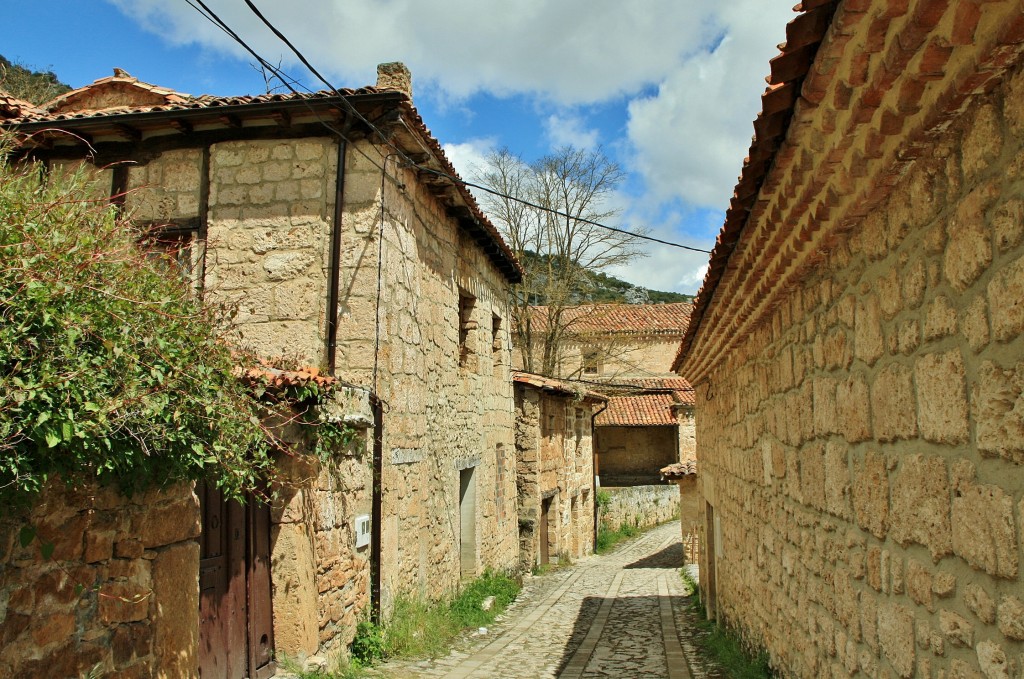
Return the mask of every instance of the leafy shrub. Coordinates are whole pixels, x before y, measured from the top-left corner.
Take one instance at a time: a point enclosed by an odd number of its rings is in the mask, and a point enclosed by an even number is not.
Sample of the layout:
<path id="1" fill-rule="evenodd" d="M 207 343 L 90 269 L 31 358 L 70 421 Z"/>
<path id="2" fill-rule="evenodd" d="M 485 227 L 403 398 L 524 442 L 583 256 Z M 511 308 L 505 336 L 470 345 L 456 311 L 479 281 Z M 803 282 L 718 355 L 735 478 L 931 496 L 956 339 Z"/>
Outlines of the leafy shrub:
<path id="1" fill-rule="evenodd" d="M 362 621 L 357 624 L 356 634 L 351 647 L 352 659 L 362 666 L 369 666 L 385 657 L 385 644 L 383 631 L 381 627 L 371 621 Z"/>
<path id="2" fill-rule="evenodd" d="M 254 484 L 270 465 L 266 435 L 260 423 L 256 402 L 232 372 L 238 360 L 216 330 L 224 321 L 215 309 L 204 307 L 169 261 L 145 252 L 138 245 L 140 234 L 112 208 L 90 195 L 82 176 L 44 178 L 40 168 L 32 163 L 14 164 L 9 160 L 10 139 L 0 138 L 0 291 L 0 469 L 0 502 L 24 500 L 56 474 L 68 481 L 82 476 L 118 486 L 126 492 L 188 479 L 207 478 L 235 498 Z"/>
<path id="3" fill-rule="evenodd" d="M 520 583 L 504 574 L 496 573 L 488 569 L 478 578 L 472 582 L 452 600 L 450 607 L 457 623 L 462 628 L 469 628 L 487 626 L 514 601 L 520 590 Z M 495 597 L 492 607 L 486 611 L 482 609 L 483 600 L 491 596 Z"/>

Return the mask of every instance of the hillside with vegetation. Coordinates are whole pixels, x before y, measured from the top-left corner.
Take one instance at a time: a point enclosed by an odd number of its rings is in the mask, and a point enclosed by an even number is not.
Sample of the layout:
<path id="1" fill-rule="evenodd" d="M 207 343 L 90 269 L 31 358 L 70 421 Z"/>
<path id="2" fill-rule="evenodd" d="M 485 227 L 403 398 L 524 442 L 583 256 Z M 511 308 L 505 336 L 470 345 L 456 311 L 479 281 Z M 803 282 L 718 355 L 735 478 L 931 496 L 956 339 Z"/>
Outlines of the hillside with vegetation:
<path id="1" fill-rule="evenodd" d="M 647 304 L 692 302 L 694 296 L 675 292 L 653 290 L 641 287 L 602 272 L 582 271 L 574 291 L 575 303 L 614 303 Z M 549 258 L 526 250 L 523 265 L 537 270 L 547 268 Z M 547 301 L 539 298 L 531 300 L 532 304 L 546 305 Z"/>
<path id="2" fill-rule="evenodd" d="M 4 91 L 12 96 L 29 102 L 36 105 L 44 103 L 72 89 L 71 87 L 60 81 L 52 71 L 37 71 L 30 67 L 11 61 L 0 55 L 0 91 Z"/>

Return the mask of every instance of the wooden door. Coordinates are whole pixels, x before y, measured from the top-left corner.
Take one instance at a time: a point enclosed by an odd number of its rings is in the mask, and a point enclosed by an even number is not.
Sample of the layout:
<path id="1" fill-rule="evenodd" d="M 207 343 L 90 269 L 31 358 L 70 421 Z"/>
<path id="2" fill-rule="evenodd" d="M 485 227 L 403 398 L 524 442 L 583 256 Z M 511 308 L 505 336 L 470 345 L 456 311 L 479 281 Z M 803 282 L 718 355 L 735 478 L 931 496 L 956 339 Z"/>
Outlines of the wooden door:
<path id="1" fill-rule="evenodd" d="M 262 679 L 275 673 L 271 653 L 273 646 L 269 569 L 269 509 L 250 501 L 244 506 L 234 501 L 227 501 L 215 486 L 199 483 L 196 490 L 200 500 L 202 527 L 200 539 L 200 645 L 199 662 L 200 676 L 209 679 Z"/>
<path id="2" fill-rule="evenodd" d="M 552 498 L 547 498 L 542 500 L 540 523 L 540 565 L 548 564 L 550 560 L 549 525 L 549 517 Z"/>

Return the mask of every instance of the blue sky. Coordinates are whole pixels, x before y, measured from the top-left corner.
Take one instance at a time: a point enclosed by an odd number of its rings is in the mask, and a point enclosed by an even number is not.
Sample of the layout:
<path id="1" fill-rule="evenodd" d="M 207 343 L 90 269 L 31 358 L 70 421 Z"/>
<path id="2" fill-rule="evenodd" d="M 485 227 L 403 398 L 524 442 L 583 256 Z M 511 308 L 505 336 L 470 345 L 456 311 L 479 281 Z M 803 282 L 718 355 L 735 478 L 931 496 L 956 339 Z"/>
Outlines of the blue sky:
<path id="1" fill-rule="evenodd" d="M 792 15 L 792 0 L 522 0 L 515 3 L 481 0 L 255 0 L 260 8 L 338 86 L 356 87 L 374 83 L 376 63 L 403 60 L 413 73 L 415 105 L 464 177 L 495 147 L 506 146 L 530 161 L 565 143 L 602 147 L 628 174 L 614 202 L 621 210 L 619 226 L 642 226 L 657 237 L 707 249 L 713 244 L 749 143 L 769 63 Z M 192 94 L 243 94 L 264 92 L 264 81 L 247 56 L 182 0 L 8 0 L 1 55 L 36 68 L 53 70 L 60 79 L 76 87 L 109 75 L 116 66 L 143 80 Z M 699 286 L 707 256 L 653 244 L 645 258 L 611 273 L 648 288 L 694 293 Z M 319 84 L 291 59 L 290 53 L 254 18 L 241 0 L 208 0 L 209 5 L 264 56 L 317 90 Z"/>

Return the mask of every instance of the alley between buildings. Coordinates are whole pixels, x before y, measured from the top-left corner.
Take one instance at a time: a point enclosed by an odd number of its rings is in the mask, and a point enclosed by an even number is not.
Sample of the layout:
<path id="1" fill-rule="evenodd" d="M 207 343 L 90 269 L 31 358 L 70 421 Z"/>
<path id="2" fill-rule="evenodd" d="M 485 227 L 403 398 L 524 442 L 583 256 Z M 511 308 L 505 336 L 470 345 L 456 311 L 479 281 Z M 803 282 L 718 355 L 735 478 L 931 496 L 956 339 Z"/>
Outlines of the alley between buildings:
<path id="1" fill-rule="evenodd" d="M 388 664 L 381 668 L 381 675 L 397 679 L 416 677 L 442 677 L 446 679 L 553 677 L 579 679 L 593 677 L 692 679 L 721 676 L 699 654 L 688 633 L 692 612 L 687 610 L 686 586 L 679 575 L 682 547 L 678 522 L 670 522 L 654 529 L 610 554 L 585 558 L 571 567 L 527 580 L 520 596 L 496 625 L 465 647 L 442 659 Z"/>

